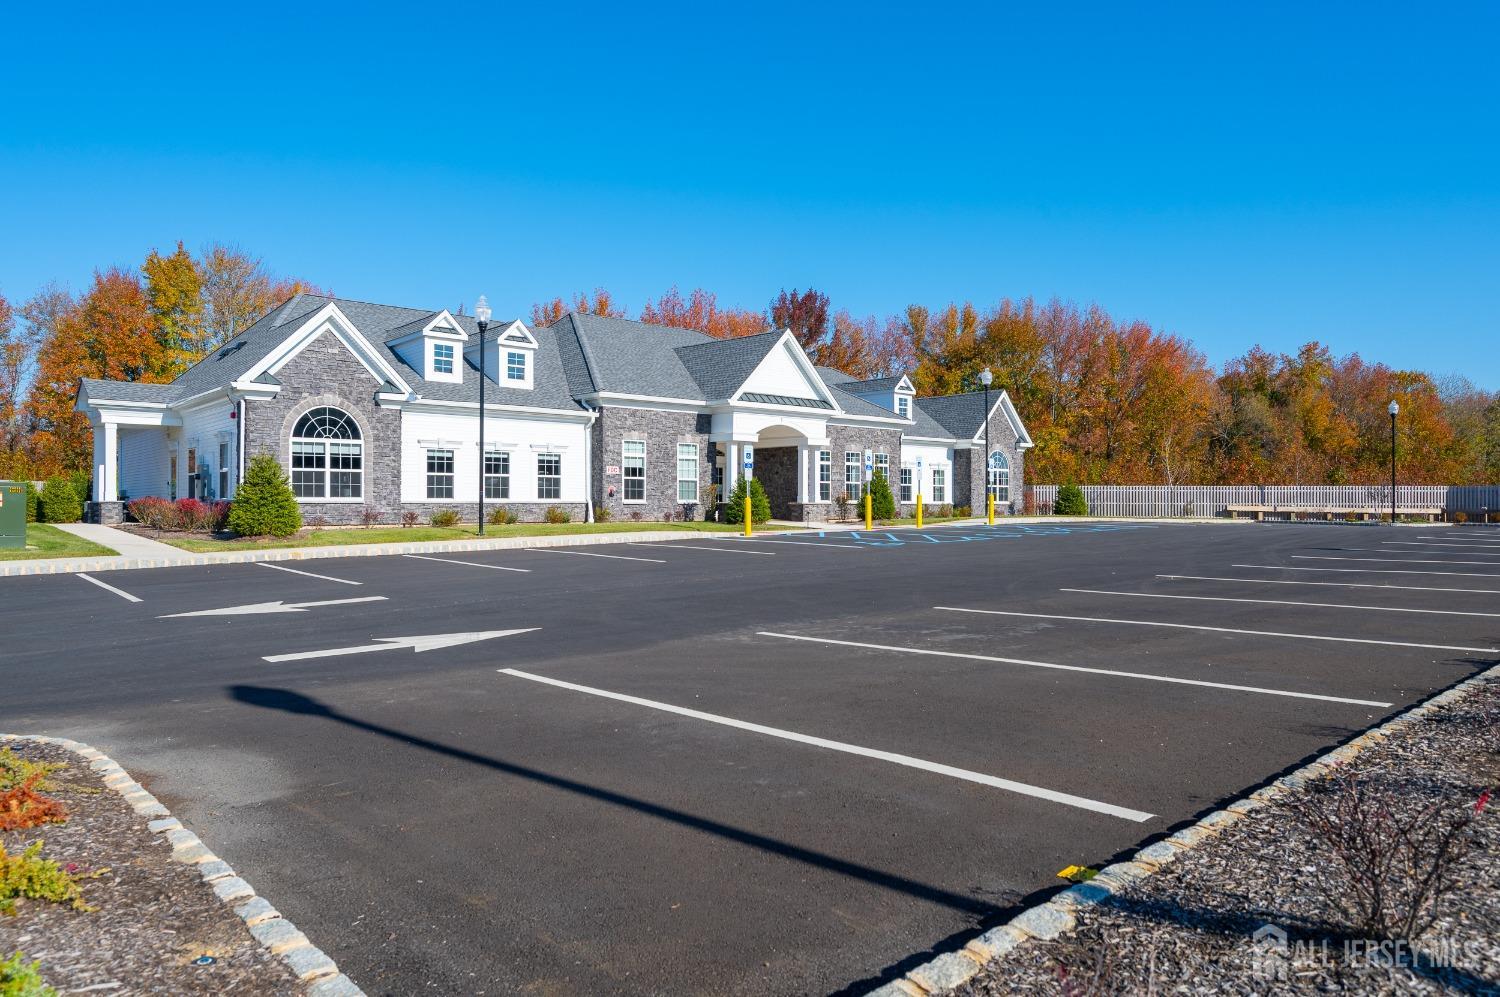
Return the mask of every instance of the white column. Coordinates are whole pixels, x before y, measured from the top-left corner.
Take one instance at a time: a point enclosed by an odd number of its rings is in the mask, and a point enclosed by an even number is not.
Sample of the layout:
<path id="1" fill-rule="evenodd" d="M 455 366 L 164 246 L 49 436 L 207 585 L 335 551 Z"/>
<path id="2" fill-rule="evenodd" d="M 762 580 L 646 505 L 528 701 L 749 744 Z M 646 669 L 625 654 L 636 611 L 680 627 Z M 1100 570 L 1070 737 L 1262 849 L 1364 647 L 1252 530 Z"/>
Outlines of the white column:
<path id="1" fill-rule="evenodd" d="M 804 504 L 809 501 L 809 447 L 805 444 L 798 444 L 798 465 L 797 501 Z"/>
<path id="2" fill-rule="evenodd" d="M 112 502 L 117 500 L 118 492 L 118 426 L 111 422 L 105 422 L 102 427 L 104 435 L 103 440 L 102 469 L 96 469 L 96 490 L 99 494 L 99 501 Z"/>
<path id="3" fill-rule="evenodd" d="M 724 493 L 722 497 L 726 502 L 736 487 L 739 479 L 741 462 L 741 447 L 739 443 L 731 441 L 726 444 L 726 463 L 724 479 Z"/>

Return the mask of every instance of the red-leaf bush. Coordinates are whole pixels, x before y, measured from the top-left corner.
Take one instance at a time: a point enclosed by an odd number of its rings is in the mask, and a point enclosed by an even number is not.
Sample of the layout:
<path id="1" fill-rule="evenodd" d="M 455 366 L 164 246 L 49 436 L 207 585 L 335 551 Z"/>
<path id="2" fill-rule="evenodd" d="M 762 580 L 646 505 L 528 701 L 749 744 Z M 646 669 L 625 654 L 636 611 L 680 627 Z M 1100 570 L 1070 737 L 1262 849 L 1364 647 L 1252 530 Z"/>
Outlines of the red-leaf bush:
<path id="1" fill-rule="evenodd" d="M 130 501 L 127 507 L 130 514 L 136 521 L 147 527 L 158 530 L 175 528 L 175 511 L 172 503 L 167 499 L 156 497 L 147 497 Z"/>

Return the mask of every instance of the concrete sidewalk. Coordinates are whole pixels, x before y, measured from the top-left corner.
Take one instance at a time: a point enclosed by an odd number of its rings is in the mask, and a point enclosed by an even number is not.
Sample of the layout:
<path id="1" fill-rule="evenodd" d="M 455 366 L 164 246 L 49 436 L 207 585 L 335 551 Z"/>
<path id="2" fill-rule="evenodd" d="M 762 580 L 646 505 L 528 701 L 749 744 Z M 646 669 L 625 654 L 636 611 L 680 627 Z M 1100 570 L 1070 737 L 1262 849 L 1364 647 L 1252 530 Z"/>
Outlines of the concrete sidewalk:
<path id="1" fill-rule="evenodd" d="M 165 560 L 192 557 L 189 552 L 130 532 L 103 525 L 80 523 L 56 524 L 57 528 L 88 541 L 113 549 L 125 558 L 147 558 Z"/>

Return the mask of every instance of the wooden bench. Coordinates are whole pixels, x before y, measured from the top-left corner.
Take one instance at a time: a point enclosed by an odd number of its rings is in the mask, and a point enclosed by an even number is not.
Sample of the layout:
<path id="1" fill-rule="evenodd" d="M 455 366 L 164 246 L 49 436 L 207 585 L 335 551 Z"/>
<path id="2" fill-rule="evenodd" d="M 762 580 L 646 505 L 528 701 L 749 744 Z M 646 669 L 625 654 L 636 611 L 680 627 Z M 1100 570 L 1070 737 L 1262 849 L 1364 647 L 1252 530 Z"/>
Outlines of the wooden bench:
<path id="1" fill-rule="evenodd" d="M 1234 504 L 1225 506 L 1226 513 L 1231 519 L 1246 515 L 1258 521 L 1269 516 L 1273 518 L 1334 520 L 1355 518 L 1361 520 L 1389 516 L 1389 509 L 1380 509 L 1322 506 L 1260 505 Z M 1431 521 L 1440 521 L 1444 511 L 1441 507 L 1407 507 L 1397 506 L 1396 517 L 1421 517 Z"/>

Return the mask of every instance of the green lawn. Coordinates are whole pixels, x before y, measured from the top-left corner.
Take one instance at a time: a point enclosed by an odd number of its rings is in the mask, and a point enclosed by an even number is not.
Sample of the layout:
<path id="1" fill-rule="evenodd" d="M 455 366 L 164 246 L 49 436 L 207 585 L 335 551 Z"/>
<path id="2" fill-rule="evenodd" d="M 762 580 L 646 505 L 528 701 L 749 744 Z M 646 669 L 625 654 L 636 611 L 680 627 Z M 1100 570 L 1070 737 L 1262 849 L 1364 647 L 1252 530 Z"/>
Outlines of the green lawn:
<path id="1" fill-rule="evenodd" d="M 216 540 L 198 536 L 188 537 L 160 536 L 162 542 L 193 552 L 206 553 L 221 551 L 459 540 L 477 538 L 476 528 L 471 525 L 453 527 L 416 526 L 412 527 L 334 528 L 305 531 L 291 537 L 279 538 Z M 525 537 L 667 531 L 737 532 L 741 527 L 699 521 L 666 523 L 652 522 L 618 521 L 603 523 L 578 523 L 560 524 L 530 523 L 505 526 L 487 525 L 485 538 Z M 778 528 L 761 526 L 758 531 Z"/>
<path id="2" fill-rule="evenodd" d="M 47 524 L 28 523 L 26 537 L 27 548 L 23 549 L 0 548 L 0 560 L 20 560 L 38 558 L 91 556 L 112 556 L 118 554 L 115 550 L 90 542 Z"/>

